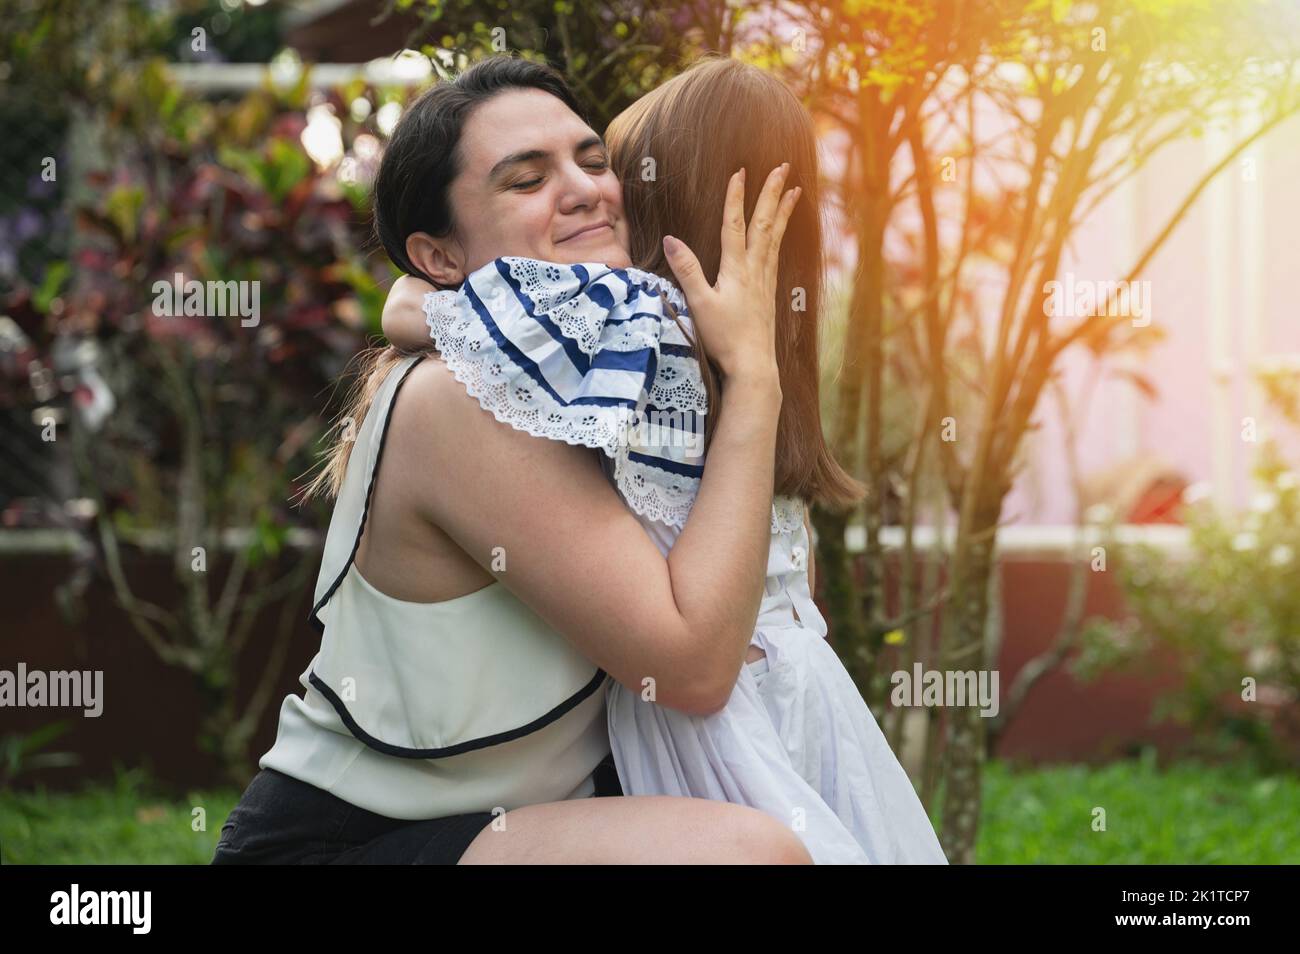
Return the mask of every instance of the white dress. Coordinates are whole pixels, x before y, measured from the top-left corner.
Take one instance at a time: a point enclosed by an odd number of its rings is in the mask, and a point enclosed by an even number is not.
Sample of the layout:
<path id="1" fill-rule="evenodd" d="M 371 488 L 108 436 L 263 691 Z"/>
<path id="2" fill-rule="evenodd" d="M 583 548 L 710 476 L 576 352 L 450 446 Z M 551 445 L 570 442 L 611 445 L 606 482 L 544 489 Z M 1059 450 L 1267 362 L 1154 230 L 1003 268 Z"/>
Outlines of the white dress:
<path id="1" fill-rule="evenodd" d="M 827 638 L 827 627 L 809 592 L 807 566 L 810 547 L 801 500 L 781 496 L 773 500 L 766 590 L 751 641 L 766 657 L 743 666 L 728 702 L 719 712 L 697 717 L 661 705 L 611 679 L 605 695 L 610 743 L 624 794 L 701 797 L 751 806 L 791 826 L 817 864 L 947 864 L 946 859 L 914 787 Z M 666 556 L 687 518 L 703 472 L 704 390 L 690 346 L 689 310 L 675 285 L 649 272 L 590 264 L 567 266 L 520 258 L 500 258 L 471 274 L 459 290 L 428 293 L 424 305 L 431 336 L 454 375 L 497 419 L 534 434 L 601 449 L 606 475 Z M 672 304 L 683 324 L 669 316 L 664 300 Z"/>

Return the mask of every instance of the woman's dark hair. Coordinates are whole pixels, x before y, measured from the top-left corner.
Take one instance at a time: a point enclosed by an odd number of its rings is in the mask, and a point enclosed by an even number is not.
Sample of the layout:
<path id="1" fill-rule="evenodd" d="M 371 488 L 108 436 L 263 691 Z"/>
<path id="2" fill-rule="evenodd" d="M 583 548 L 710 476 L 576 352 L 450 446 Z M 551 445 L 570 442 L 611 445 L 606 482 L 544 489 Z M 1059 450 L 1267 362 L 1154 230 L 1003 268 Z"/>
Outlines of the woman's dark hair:
<path id="1" fill-rule="evenodd" d="M 403 113 L 385 149 L 372 191 L 375 234 L 393 263 L 404 272 L 444 288 L 411 262 L 406 252 L 407 237 L 421 231 L 440 238 L 452 234 L 455 225 L 449 202 L 449 187 L 459 171 L 459 144 L 465 124 L 474 109 L 497 94 L 510 89 L 538 89 L 553 95 L 586 121 L 585 115 L 561 74 L 549 66 L 508 55 L 495 55 L 476 62 L 454 78 L 441 82 L 423 94 Z M 348 429 L 360 427 L 384 378 L 402 359 L 404 354 L 389 345 L 367 349 L 357 356 L 354 383 L 331 430 L 342 433 L 322 458 L 322 465 L 299 495 L 302 500 L 321 494 L 336 495 L 344 477 L 352 445 Z"/>
<path id="2" fill-rule="evenodd" d="M 586 121 L 582 110 L 562 75 L 547 65 L 504 54 L 481 59 L 454 78 L 440 83 L 421 95 L 403 114 L 386 146 L 374 184 L 373 207 L 375 234 L 394 264 L 403 271 L 440 286 L 411 262 L 406 252 L 406 239 L 418 231 L 440 238 L 452 234 L 455 225 L 449 202 L 449 186 L 460 170 L 459 145 L 464 127 L 474 108 L 507 89 L 537 89 L 553 95 Z"/>

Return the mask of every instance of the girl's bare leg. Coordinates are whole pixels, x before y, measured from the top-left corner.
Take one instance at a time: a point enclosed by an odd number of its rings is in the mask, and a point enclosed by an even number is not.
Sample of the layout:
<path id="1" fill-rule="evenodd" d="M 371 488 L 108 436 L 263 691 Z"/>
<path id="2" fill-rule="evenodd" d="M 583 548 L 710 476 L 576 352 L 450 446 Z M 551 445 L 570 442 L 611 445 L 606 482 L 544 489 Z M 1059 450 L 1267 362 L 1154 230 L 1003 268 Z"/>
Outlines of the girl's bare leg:
<path id="1" fill-rule="evenodd" d="M 460 859 L 460 864 L 812 864 L 812 858 L 792 830 L 758 809 L 709 799 L 660 796 L 624 796 L 587 798 L 527 806 L 504 814 L 497 821 L 500 831 L 490 825 L 481 831 Z"/>

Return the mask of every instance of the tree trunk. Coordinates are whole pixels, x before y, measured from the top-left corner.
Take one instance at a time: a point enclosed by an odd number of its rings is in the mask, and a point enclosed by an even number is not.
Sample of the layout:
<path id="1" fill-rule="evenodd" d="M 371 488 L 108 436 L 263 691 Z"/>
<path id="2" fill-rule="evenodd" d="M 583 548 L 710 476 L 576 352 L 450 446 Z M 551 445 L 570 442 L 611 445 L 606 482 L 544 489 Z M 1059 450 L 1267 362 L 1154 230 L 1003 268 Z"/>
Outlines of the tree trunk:
<path id="1" fill-rule="evenodd" d="M 986 493 L 975 509 L 970 526 L 961 527 L 954 545 L 950 598 L 944 612 L 944 633 L 940 672 L 986 669 L 986 627 L 989 611 L 989 586 L 995 564 L 995 530 L 1000 516 L 1002 495 Z M 951 864 L 973 864 L 981 810 L 982 770 L 985 757 L 985 727 L 978 700 L 967 699 L 963 707 L 952 705 L 953 700 L 945 698 L 947 722 L 941 843 Z"/>
<path id="2" fill-rule="evenodd" d="M 810 513 L 817 532 L 816 568 L 828 610 L 831 634 L 847 670 L 860 689 L 869 683 L 870 660 L 857 649 L 867 645 L 868 629 L 862 594 L 854 569 L 854 559 L 845 542 L 845 533 L 850 514 L 830 512 L 814 505 Z"/>

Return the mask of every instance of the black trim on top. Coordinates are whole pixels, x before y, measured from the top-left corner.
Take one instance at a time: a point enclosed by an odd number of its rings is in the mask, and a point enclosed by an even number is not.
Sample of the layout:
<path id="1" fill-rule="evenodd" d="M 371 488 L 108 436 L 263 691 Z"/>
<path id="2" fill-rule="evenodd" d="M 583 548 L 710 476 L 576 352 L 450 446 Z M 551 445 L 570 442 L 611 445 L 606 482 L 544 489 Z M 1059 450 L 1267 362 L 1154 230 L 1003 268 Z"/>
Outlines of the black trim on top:
<path id="1" fill-rule="evenodd" d="M 575 707 L 599 688 L 607 674 L 597 666 L 595 675 L 583 688 L 537 719 L 511 730 L 441 748 L 421 749 L 398 746 L 379 740 L 361 728 L 337 694 L 311 670 L 309 681 L 330 703 L 351 733 L 368 746 L 385 754 L 405 758 L 431 759 L 447 757 L 514 740 L 544 727 Z M 379 438 L 380 442 L 366 495 L 363 511 L 352 550 L 344 566 L 327 591 L 311 610 L 310 621 L 323 635 L 325 627 L 317 613 L 331 599 L 351 569 L 360 545 L 371 504 L 394 405 L 401 390 L 410 374 L 422 361 L 414 361 L 403 374 L 393 392 Z"/>
<path id="2" fill-rule="evenodd" d="M 310 612 L 310 620 L 319 632 L 324 633 L 324 625 L 318 615 L 320 609 L 326 604 L 336 591 L 351 568 L 359 548 L 367 519 L 373 495 L 391 418 L 391 410 L 403 385 L 410 374 L 422 361 L 414 361 L 405 371 L 394 390 L 381 431 L 379 447 L 376 455 L 375 466 L 371 475 L 361 518 L 352 550 L 343 568 L 322 598 L 315 604 Z"/>
<path id="3" fill-rule="evenodd" d="M 591 681 L 576 693 L 543 715 L 526 724 L 507 731 L 445 747 L 420 749 L 394 745 L 375 738 L 359 726 L 337 694 L 312 671 L 308 674 L 310 682 L 329 701 L 351 733 L 368 746 L 387 755 L 415 759 L 432 759 L 448 757 L 515 740 L 547 726 L 583 701 L 601 686 L 607 674 L 598 668 Z"/>

